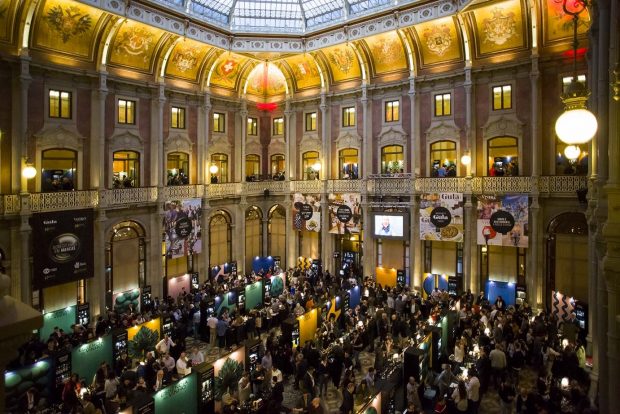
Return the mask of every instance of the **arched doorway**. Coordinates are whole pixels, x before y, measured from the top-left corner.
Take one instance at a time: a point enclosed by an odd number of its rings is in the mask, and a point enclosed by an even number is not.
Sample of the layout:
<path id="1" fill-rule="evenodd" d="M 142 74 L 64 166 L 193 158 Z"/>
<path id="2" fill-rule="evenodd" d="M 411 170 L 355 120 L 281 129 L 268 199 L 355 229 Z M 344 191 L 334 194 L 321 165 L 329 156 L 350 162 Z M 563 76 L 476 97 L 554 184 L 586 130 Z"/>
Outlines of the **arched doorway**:
<path id="1" fill-rule="evenodd" d="M 147 285 L 146 280 L 146 233 L 142 225 L 135 221 L 128 220 L 117 223 L 111 230 L 106 246 L 106 268 L 105 283 L 107 296 L 106 301 L 107 306 L 112 307 L 112 297 L 114 294 L 144 287 Z"/>
<path id="2" fill-rule="evenodd" d="M 225 210 L 217 210 L 212 216 L 209 221 L 209 268 L 230 262 L 232 257 L 231 226 L 232 222 L 231 217 Z"/>
<path id="3" fill-rule="evenodd" d="M 545 292 L 557 291 L 586 303 L 588 299 L 588 225 L 585 215 L 580 212 L 567 212 L 560 214 L 552 219 L 548 226 L 548 235 L 546 243 L 546 287 Z M 549 301 L 549 296 L 544 301 Z"/>
<path id="4" fill-rule="evenodd" d="M 285 269 L 286 257 L 286 212 L 283 206 L 279 205 L 273 205 L 269 211 L 268 232 L 268 246 L 267 253 L 272 256 L 279 256 L 281 261 L 280 267 Z"/>
<path id="5" fill-rule="evenodd" d="M 256 206 L 251 206 L 246 210 L 245 219 L 245 259 L 244 268 L 246 272 L 252 269 L 252 260 L 258 256 L 262 256 L 262 226 L 263 212 Z"/>

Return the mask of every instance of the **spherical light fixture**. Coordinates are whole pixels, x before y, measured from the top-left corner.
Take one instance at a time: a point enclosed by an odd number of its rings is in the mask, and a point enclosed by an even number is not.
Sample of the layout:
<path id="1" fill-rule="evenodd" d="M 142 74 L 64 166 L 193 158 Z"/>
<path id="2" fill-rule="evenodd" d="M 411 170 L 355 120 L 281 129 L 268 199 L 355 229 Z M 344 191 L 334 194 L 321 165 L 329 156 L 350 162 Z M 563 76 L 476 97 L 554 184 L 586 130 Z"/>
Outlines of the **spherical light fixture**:
<path id="1" fill-rule="evenodd" d="M 321 163 L 319 162 L 317 162 L 312 165 L 312 169 L 316 172 L 320 171 L 321 167 Z"/>
<path id="2" fill-rule="evenodd" d="M 557 120 L 555 126 L 555 130 L 558 137 L 561 141 L 572 146 L 589 142 L 593 138 L 597 131 L 598 125 L 596 117 L 584 107 L 576 109 L 567 109 Z"/>
<path id="3" fill-rule="evenodd" d="M 572 145 L 565 147 L 564 154 L 568 159 L 573 161 L 577 159 L 581 153 L 580 147 L 573 145 Z"/>
<path id="4" fill-rule="evenodd" d="M 471 161 L 471 157 L 469 153 L 465 153 L 461 158 L 461 162 L 462 164 L 467 166 L 470 165 Z"/>
<path id="5" fill-rule="evenodd" d="M 212 174 L 217 174 L 219 170 L 218 166 L 214 164 L 212 164 L 209 168 L 209 172 Z"/>
<path id="6" fill-rule="evenodd" d="M 22 176 L 27 179 L 31 179 L 35 177 L 37 172 L 35 168 L 28 159 L 25 163 L 26 164 L 24 168 L 22 170 Z"/>

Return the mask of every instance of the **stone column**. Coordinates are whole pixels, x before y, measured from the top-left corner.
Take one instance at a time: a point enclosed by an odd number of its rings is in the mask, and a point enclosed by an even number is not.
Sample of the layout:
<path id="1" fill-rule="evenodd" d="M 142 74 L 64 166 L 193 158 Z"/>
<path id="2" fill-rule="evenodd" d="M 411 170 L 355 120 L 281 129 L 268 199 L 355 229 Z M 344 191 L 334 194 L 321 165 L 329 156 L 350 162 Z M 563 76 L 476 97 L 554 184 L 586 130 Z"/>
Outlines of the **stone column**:
<path id="1" fill-rule="evenodd" d="M 372 222 L 370 211 L 370 204 L 368 198 L 366 197 L 362 199 L 361 205 L 362 203 L 363 222 L 365 231 L 364 236 L 363 253 L 362 264 L 364 271 L 364 276 L 373 276 L 376 264 L 376 254 L 375 239 L 370 235 L 372 232 Z"/>
<path id="2" fill-rule="evenodd" d="M 420 160 L 420 149 L 419 134 L 417 134 L 418 114 L 418 110 L 416 86 L 414 77 L 410 75 L 409 82 L 409 89 L 408 94 L 410 101 L 410 152 L 411 156 L 410 160 L 411 166 L 411 171 L 415 177 L 419 176 L 421 171 Z"/>
<path id="3" fill-rule="evenodd" d="M 542 137 L 540 125 L 540 119 L 541 115 L 540 106 L 541 92 L 540 75 L 538 65 L 538 56 L 537 51 L 533 51 L 531 59 L 530 84 L 531 92 L 531 124 L 532 146 L 531 163 L 532 161 L 532 177 L 537 177 L 541 175 L 541 170 L 542 164 L 541 160 L 542 148 Z M 521 167 L 520 171 L 524 171 Z M 537 191 L 537 186 L 534 187 Z"/>
<path id="4" fill-rule="evenodd" d="M 463 227 L 464 231 L 463 240 L 463 290 L 471 289 L 472 293 L 476 294 L 478 287 L 478 283 L 475 283 L 475 291 L 474 287 L 473 275 L 478 273 L 472 271 L 472 252 L 476 252 L 475 248 L 472 249 L 472 238 L 474 246 L 476 242 L 475 238 L 476 232 L 469 231 L 472 227 L 471 219 L 473 218 L 470 212 L 475 209 L 473 207 L 473 196 L 471 190 L 471 176 L 466 177 L 466 185 L 464 194 L 463 194 L 465 203 L 463 210 Z M 474 227 L 476 223 L 474 219 Z"/>
<path id="5" fill-rule="evenodd" d="M 469 283 L 470 283 L 469 287 L 474 295 L 482 289 L 479 268 L 479 261 L 477 239 L 474 235 L 477 235 L 477 203 L 473 203 L 473 198 L 470 194 L 468 198 L 469 202 L 464 209 L 465 226 L 464 228 L 465 232 L 464 236 L 465 240 L 470 239 L 467 243 L 469 251 L 467 255 L 465 249 L 468 248 L 464 244 L 464 272 L 470 272 Z"/>
<path id="6" fill-rule="evenodd" d="M 291 103 L 289 98 L 287 97 L 285 104 L 285 109 L 284 111 L 285 119 L 285 179 L 288 181 L 294 178 L 294 161 L 290 158 L 294 152 L 294 145 L 293 140 L 295 136 L 294 131 L 294 126 L 292 121 L 294 112 L 291 108 Z"/>
<path id="7" fill-rule="evenodd" d="M 234 235 L 233 240 L 233 260 L 238 261 L 238 268 L 242 268 L 244 273 L 249 271 L 252 269 L 246 269 L 245 264 L 246 252 L 245 248 L 246 232 L 245 214 L 248 207 L 248 204 L 245 196 L 241 196 L 241 200 L 236 209 L 236 217 L 232 233 Z"/>
<path id="8" fill-rule="evenodd" d="M 163 82 L 159 83 L 154 91 L 155 95 L 152 100 L 151 117 L 151 162 L 150 168 L 151 172 L 150 179 L 150 185 L 159 188 L 163 190 L 164 183 L 166 183 L 165 170 L 163 166 L 163 113 L 166 100 L 165 95 L 165 86 Z"/>
<path id="9" fill-rule="evenodd" d="M 32 234 L 32 229 L 29 222 L 31 216 L 30 203 L 30 195 L 27 193 L 21 193 L 20 196 L 21 205 L 20 218 L 20 247 L 21 245 L 20 263 L 21 271 L 20 280 L 21 302 L 30 305 L 32 302 L 32 279 L 33 275 L 31 267 L 31 252 L 30 245 Z"/>
<path id="10" fill-rule="evenodd" d="M 29 87 L 32 79 L 29 72 L 30 57 L 25 54 L 19 57 L 20 73 L 19 72 L 18 82 L 14 83 L 12 94 L 13 99 L 12 114 L 13 135 L 11 141 L 11 191 L 6 191 L 13 194 L 24 191 L 28 191 L 27 186 L 27 179 L 23 178 L 21 172 L 25 164 L 25 159 L 28 155 L 28 99 Z M 35 166 L 40 171 L 40 166 Z"/>
<path id="11" fill-rule="evenodd" d="M 239 142 L 240 142 L 240 169 L 241 175 L 238 181 L 242 182 L 246 182 L 246 149 L 247 133 L 246 135 L 247 127 L 247 118 L 248 114 L 246 102 L 244 98 L 241 102 L 241 108 L 239 114 L 241 120 L 240 124 L 241 128 L 240 134 L 241 134 Z M 237 143 L 237 140 L 234 142 Z"/>
<path id="12" fill-rule="evenodd" d="M 98 87 L 91 90 L 91 123 L 90 164 L 90 189 L 99 190 L 105 189 L 105 156 L 102 154 L 106 154 L 105 147 L 105 105 L 108 92 L 107 85 L 107 72 L 99 72 Z"/>
<path id="13" fill-rule="evenodd" d="M 526 274 L 526 288 L 528 301 L 533 308 L 544 306 L 543 289 L 543 268 L 541 264 L 541 256 L 540 252 L 542 249 L 541 239 L 544 232 L 542 223 L 540 219 L 542 207 L 540 206 L 538 196 L 534 195 L 530 206 L 529 223 L 529 243 L 528 250 L 526 254 L 527 261 Z"/>
<path id="14" fill-rule="evenodd" d="M 331 178 L 331 144 L 329 122 L 330 121 L 329 116 L 330 113 L 329 108 L 329 104 L 325 93 L 321 93 L 321 98 L 320 106 L 321 114 L 321 136 L 322 142 L 321 157 L 322 161 L 321 164 L 320 179 L 325 180 Z"/>
<path id="15" fill-rule="evenodd" d="M 205 195 L 202 199 L 201 233 L 202 237 L 202 251 L 199 255 L 199 271 L 201 276 L 200 278 L 201 282 L 209 280 L 210 264 L 210 250 L 209 246 L 210 240 L 210 215 L 212 211 L 208 200 Z"/>
<path id="16" fill-rule="evenodd" d="M 421 256 L 420 225 L 420 215 L 419 211 L 420 203 L 419 196 L 415 194 L 412 194 L 410 203 L 411 217 L 412 222 L 410 228 L 411 228 L 410 243 L 410 288 L 422 289 Z"/>
<path id="17" fill-rule="evenodd" d="M 269 221 L 268 210 L 263 210 L 263 216 L 261 221 L 262 229 L 262 247 L 261 256 L 265 257 L 272 254 L 269 250 Z"/>
<path id="18" fill-rule="evenodd" d="M 197 146 L 197 184 L 210 184 L 210 177 L 208 171 L 209 166 L 208 147 L 209 136 L 210 132 L 209 128 L 210 122 L 210 113 L 211 107 L 209 92 L 205 92 L 204 99 L 198 110 Z"/>
<path id="19" fill-rule="evenodd" d="M 477 167 L 476 158 L 476 145 L 475 134 L 472 134 L 473 116 L 473 105 L 472 82 L 471 67 L 469 62 L 465 70 L 465 81 L 464 83 L 466 111 L 465 122 L 465 133 L 466 145 L 465 150 L 462 155 L 465 155 L 465 152 L 469 151 L 471 160 L 470 165 L 466 166 L 465 175 L 469 176 L 470 175 L 475 174 Z"/>
<path id="20" fill-rule="evenodd" d="M 94 317 L 101 315 L 106 315 L 106 263 L 105 259 L 106 253 L 106 223 L 107 219 L 105 209 L 97 209 L 95 213 L 94 222 L 94 238 L 93 242 L 94 252 L 94 278 L 86 280 L 87 288 L 87 297 Z"/>
<path id="21" fill-rule="evenodd" d="M 370 99 L 369 101 L 368 95 L 367 84 L 362 84 L 362 96 L 360 100 L 362 108 L 362 134 L 361 163 L 360 162 L 361 171 L 360 178 L 366 179 L 372 172 L 372 144 L 371 142 L 372 138 L 369 129 L 370 119 L 369 121 L 370 111 L 368 110 Z"/>
<path id="22" fill-rule="evenodd" d="M 285 223 L 286 243 L 286 261 L 287 267 L 295 267 L 297 258 L 299 255 L 297 239 L 298 237 L 298 232 L 292 228 L 292 204 L 290 199 L 290 195 L 285 195 L 285 201 L 282 203 L 285 209 L 286 215 Z"/>

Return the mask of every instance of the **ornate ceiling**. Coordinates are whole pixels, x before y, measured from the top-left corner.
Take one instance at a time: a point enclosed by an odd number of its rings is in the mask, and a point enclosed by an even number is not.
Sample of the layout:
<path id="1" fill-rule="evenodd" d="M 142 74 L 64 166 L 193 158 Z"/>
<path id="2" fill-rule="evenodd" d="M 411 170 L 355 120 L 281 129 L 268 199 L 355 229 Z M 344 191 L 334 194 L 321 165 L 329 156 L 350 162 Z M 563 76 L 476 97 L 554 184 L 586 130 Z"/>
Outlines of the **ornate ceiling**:
<path id="1" fill-rule="evenodd" d="M 362 84 L 406 79 L 410 77 L 453 71 L 469 65 L 473 67 L 528 58 L 535 47 L 539 55 L 562 52 L 571 48 L 572 24 L 570 17 L 565 15 L 558 0 L 525 0 L 477 1 L 465 4 L 458 10 L 452 2 L 427 2 L 427 7 L 408 10 L 305 38 L 229 37 L 190 21 L 180 21 L 163 10 L 150 10 L 142 4 L 128 6 L 119 0 L 0 0 L 0 49 L 6 54 L 29 54 L 34 62 L 43 61 L 64 67 L 94 72 L 105 69 L 109 75 L 145 81 L 163 80 L 172 87 L 192 91 L 210 90 L 213 94 L 232 97 L 247 94 L 248 98 L 257 101 L 278 101 L 288 96 L 313 96 L 324 90 L 345 90 Z M 589 16 L 582 16 L 578 32 L 584 36 L 589 26 Z"/>

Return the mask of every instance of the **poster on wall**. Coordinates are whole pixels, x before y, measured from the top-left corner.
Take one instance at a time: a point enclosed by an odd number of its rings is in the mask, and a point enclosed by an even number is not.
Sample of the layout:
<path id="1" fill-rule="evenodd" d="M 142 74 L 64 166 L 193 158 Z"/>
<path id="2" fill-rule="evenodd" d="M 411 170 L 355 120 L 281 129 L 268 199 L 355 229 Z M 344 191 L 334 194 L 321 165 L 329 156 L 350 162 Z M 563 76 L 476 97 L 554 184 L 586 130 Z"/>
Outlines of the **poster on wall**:
<path id="1" fill-rule="evenodd" d="M 463 242 L 463 194 L 459 193 L 433 193 L 431 194 L 422 194 L 420 200 L 420 240 L 440 241 Z"/>
<path id="2" fill-rule="evenodd" d="M 505 196 L 479 196 L 477 207 L 478 216 L 477 223 L 477 245 L 487 245 L 508 246 L 526 248 L 528 247 L 529 224 L 528 223 L 528 195 L 507 195 Z"/>
<path id="3" fill-rule="evenodd" d="M 320 195 L 306 195 L 299 193 L 295 193 L 293 197 L 292 212 L 293 224 L 293 228 L 298 231 L 305 230 L 315 232 L 320 232 L 321 226 Z"/>
<path id="4" fill-rule="evenodd" d="M 198 198 L 192 199 L 170 201 L 166 202 L 163 223 L 165 235 L 166 255 L 170 259 L 201 253 L 202 249 L 201 230 L 202 201 Z"/>
<path id="5" fill-rule="evenodd" d="M 31 219 L 33 247 L 33 289 L 39 289 L 93 277 L 94 273 L 93 214 L 93 210 L 72 210 L 63 212 L 34 214 Z"/>
<path id="6" fill-rule="evenodd" d="M 358 193 L 344 193 L 342 194 L 330 194 L 328 198 L 329 220 L 329 233 L 338 234 L 359 234 L 362 214 L 361 209 L 361 195 Z"/>

